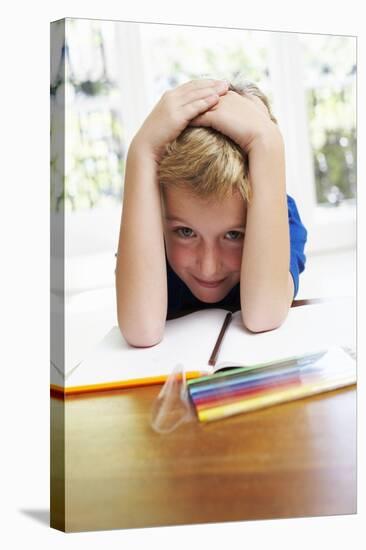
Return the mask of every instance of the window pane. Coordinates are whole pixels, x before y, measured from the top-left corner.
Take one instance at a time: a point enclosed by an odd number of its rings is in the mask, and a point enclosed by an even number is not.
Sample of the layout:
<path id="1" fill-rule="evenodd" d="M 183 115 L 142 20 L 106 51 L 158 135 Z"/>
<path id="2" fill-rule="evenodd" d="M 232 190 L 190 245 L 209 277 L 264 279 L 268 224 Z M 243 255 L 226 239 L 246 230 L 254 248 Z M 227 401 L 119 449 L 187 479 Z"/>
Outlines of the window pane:
<path id="1" fill-rule="evenodd" d="M 356 195 L 356 139 L 355 116 L 356 62 L 356 39 L 351 37 L 315 35 L 299 35 L 303 50 L 306 80 L 305 82 L 310 136 L 313 152 L 317 202 L 322 205 L 338 205 L 346 199 L 354 199 Z"/>
<path id="2" fill-rule="evenodd" d="M 233 81 L 252 80 L 271 98 L 271 94 L 267 61 L 267 49 L 268 33 L 259 31 L 251 31 L 232 29 L 222 29 L 165 25 L 146 24 L 141 26 L 141 35 L 143 44 L 148 81 L 152 83 L 149 96 L 150 107 L 155 104 L 165 90 L 176 86 L 188 80 L 204 77 L 208 75 L 218 78 L 225 78 Z"/>
<path id="3" fill-rule="evenodd" d="M 116 81 L 116 64 L 114 42 L 114 22 L 67 19 L 66 26 L 66 42 L 63 49 L 62 57 L 66 67 L 65 111 L 65 182 L 57 187 L 58 191 L 51 198 L 53 210 L 59 210 L 63 202 L 66 210 L 77 210 L 112 204 L 120 201 L 122 177 L 124 166 L 123 130 L 119 110 L 120 96 Z M 58 75 L 54 75 L 51 84 L 51 101 L 57 101 L 57 89 Z M 51 119 L 51 131 L 57 132 L 57 122 Z M 57 159 L 51 159 L 51 170 L 57 170 Z"/>

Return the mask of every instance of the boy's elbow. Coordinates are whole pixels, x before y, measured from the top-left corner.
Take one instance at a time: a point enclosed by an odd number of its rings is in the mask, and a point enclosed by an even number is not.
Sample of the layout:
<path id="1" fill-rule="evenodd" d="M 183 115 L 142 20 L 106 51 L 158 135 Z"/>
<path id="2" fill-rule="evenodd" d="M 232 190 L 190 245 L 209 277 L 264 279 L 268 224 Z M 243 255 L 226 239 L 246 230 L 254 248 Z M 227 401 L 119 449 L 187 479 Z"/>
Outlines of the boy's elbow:
<path id="1" fill-rule="evenodd" d="M 279 328 L 283 323 L 287 316 L 287 310 L 286 314 L 276 317 L 269 318 L 268 316 L 243 316 L 243 324 L 250 332 L 257 333 L 271 331 Z"/>
<path id="2" fill-rule="evenodd" d="M 153 331 L 142 328 L 137 331 L 129 330 L 120 323 L 119 326 L 120 331 L 123 337 L 130 346 L 141 348 L 152 347 L 158 344 L 162 341 L 163 337 L 163 331 Z"/>
<path id="3" fill-rule="evenodd" d="M 274 323 L 276 324 L 270 323 L 263 323 L 249 322 L 248 321 L 244 322 L 244 324 L 249 331 L 254 333 L 258 333 L 270 331 L 279 328 L 280 324 Z"/>
<path id="4" fill-rule="evenodd" d="M 162 335 L 161 337 L 153 339 L 145 338 L 147 339 L 141 339 L 139 338 L 135 339 L 131 339 L 127 341 L 130 346 L 138 348 L 147 348 L 155 346 L 161 342 L 162 338 Z"/>

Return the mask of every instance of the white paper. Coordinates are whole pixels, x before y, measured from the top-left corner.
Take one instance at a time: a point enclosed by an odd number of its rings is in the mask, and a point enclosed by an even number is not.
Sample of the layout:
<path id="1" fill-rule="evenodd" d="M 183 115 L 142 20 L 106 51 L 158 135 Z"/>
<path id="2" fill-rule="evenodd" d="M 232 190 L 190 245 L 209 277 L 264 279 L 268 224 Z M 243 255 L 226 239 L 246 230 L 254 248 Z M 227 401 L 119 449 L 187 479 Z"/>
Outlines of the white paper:
<path id="1" fill-rule="evenodd" d="M 147 348 L 136 348 L 128 345 L 122 336 L 118 327 L 113 327 L 101 342 L 69 376 L 65 383 L 66 387 L 72 387 L 103 384 L 168 375 L 177 363 L 183 363 L 186 372 L 195 371 L 209 373 L 213 371 L 208 362 L 220 331 L 227 312 L 221 309 L 212 309 L 199 311 L 181 318 L 167 321 L 163 340 L 158 345 Z M 216 367 L 225 362 L 241 365 L 248 365 L 273 361 L 284 358 L 343 345 L 355 347 L 355 307 L 352 298 L 327 303 L 302 306 L 291 309 L 286 320 L 280 328 L 263 333 L 252 333 L 245 329 L 242 323 L 240 311 L 235 313 L 223 340 Z"/>

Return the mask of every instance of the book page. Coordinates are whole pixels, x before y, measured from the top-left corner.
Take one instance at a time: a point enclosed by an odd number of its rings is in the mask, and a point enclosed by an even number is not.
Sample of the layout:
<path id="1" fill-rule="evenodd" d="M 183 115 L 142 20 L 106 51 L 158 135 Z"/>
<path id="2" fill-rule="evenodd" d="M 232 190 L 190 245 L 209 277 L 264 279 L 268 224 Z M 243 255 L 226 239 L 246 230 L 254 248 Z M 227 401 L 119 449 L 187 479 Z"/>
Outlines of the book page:
<path id="1" fill-rule="evenodd" d="M 355 349 L 356 331 L 355 321 L 356 317 L 355 303 L 351 297 L 334 301 L 291 308 L 285 321 L 278 329 L 261 333 L 252 333 L 243 326 L 240 311 L 234 314 L 230 327 L 225 335 L 217 361 L 215 371 L 221 367 L 232 365 L 247 366 L 274 361 L 288 357 L 319 351 L 334 346 L 348 346 Z"/>
<path id="2" fill-rule="evenodd" d="M 70 387 L 105 384 L 113 382 L 151 378 L 170 374 L 177 363 L 183 363 L 186 372 L 212 372 L 212 368 L 207 364 L 227 312 L 221 309 L 212 309 L 199 311 L 177 319 L 167 321 L 163 340 L 155 346 L 147 348 L 138 348 L 130 346 L 123 338 L 118 327 L 113 327 L 99 344 L 66 380 L 65 387 Z"/>

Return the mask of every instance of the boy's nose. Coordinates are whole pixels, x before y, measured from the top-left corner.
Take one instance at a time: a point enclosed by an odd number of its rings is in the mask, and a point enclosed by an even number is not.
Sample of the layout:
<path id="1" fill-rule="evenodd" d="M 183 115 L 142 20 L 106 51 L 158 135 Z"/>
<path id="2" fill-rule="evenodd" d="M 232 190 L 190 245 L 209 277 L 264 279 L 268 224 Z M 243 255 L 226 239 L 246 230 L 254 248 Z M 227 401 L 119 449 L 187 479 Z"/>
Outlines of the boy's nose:
<path id="1" fill-rule="evenodd" d="M 221 263 L 220 256 L 217 250 L 210 248 L 205 248 L 201 253 L 199 257 L 200 278 L 207 281 L 213 280 L 220 272 L 220 267 Z"/>

